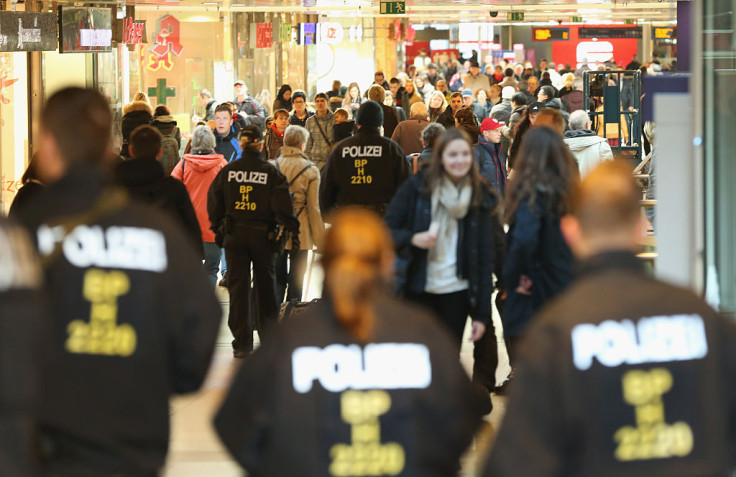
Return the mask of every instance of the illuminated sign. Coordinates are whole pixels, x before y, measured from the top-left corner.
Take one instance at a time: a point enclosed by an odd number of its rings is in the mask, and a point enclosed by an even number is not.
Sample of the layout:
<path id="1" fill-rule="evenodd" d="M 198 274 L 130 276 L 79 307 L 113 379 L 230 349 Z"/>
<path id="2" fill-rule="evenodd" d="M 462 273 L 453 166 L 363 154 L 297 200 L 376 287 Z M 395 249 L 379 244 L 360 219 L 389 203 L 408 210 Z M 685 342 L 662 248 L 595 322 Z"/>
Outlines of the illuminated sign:
<path id="1" fill-rule="evenodd" d="M 569 28 L 533 28 L 533 33 L 532 37 L 534 41 L 567 41 L 570 37 L 569 32 Z"/>
<path id="2" fill-rule="evenodd" d="M 578 44 L 576 50 L 576 58 L 579 65 L 583 62 L 584 59 L 591 63 L 603 63 L 613 59 L 614 48 L 612 43 L 607 41 L 583 41 Z"/>
<path id="3" fill-rule="evenodd" d="M 635 38 L 642 38 L 642 29 L 635 26 L 633 27 L 583 27 L 578 30 L 578 37 L 581 39 L 612 39 Z"/>
<path id="4" fill-rule="evenodd" d="M 257 49 L 268 48 L 272 47 L 273 39 L 273 25 L 270 23 L 256 23 L 251 29 L 251 44 L 254 44 Z"/>
<path id="5" fill-rule="evenodd" d="M 52 51 L 57 49 L 57 18 L 55 14 L 48 13 L 15 12 L 5 11 L 0 13 L 0 51 L 8 52 L 13 51 Z"/>
<path id="6" fill-rule="evenodd" d="M 344 37 L 344 31 L 342 26 L 338 23 L 319 23 L 319 41 L 320 43 L 333 45 L 338 44 L 343 41 Z"/>
<path id="7" fill-rule="evenodd" d="M 279 42 L 288 42 L 292 41 L 292 25 L 288 23 L 280 24 L 279 35 Z"/>
<path id="8" fill-rule="evenodd" d="M 180 56 L 183 50 L 183 46 L 180 42 L 180 22 L 174 17 L 167 14 L 157 20 L 155 39 L 155 44 L 149 49 L 148 60 L 146 67 L 153 72 L 163 68 L 168 71 L 171 71 L 173 67 L 173 56 Z"/>
<path id="9" fill-rule="evenodd" d="M 349 30 L 349 38 L 351 42 L 361 42 L 363 38 L 363 30 L 362 25 L 352 25 Z"/>
<path id="10" fill-rule="evenodd" d="M 652 33 L 651 35 L 653 40 L 671 40 L 676 38 L 676 32 L 675 28 L 671 27 L 659 26 L 652 26 Z"/>
<path id="11" fill-rule="evenodd" d="M 108 8 L 92 8 L 59 6 L 59 15 L 60 30 L 59 34 L 60 52 L 65 53 L 107 52 L 112 50 L 112 10 Z M 24 25 L 19 25 L 19 37 L 29 39 L 35 37 L 34 29 L 27 29 Z M 40 29 L 35 29 L 40 33 Z"/>
<path id="12" fill-rule="evenodd" d="M 133 18 L 127 17 L 122 20 L 122 36 L 119 43 L 130 44 L 140 44 L 146 42 L 145 28 L 146 24 L 145 21 L 135 21 Z"/>
<path id="13" fill-rule="evenodd" d="M 316 44 L 317 36 L 317 23 L 299 23 L 298 26 L 297 44 L 304 45 L 312 45 Z"/>

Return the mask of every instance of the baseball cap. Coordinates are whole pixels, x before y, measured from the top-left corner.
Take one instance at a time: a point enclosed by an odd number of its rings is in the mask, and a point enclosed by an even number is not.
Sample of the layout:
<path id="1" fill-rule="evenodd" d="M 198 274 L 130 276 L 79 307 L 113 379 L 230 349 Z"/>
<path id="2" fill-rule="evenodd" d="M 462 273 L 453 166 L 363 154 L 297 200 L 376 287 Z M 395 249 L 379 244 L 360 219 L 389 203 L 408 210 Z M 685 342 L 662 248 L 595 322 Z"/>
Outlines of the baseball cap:
<path id="1" fill-rule="evenodd" d="M 502 99 L 508 99 L 510 100 L 512 98 L 516 91 L 514 87 L 510 86 L 507 86 L 502 89 Z"/>
<path id="2" fill-rule="evenodd" d="M 242 80 L 239 79 L 234 82 L 234 86 L 236 86 L 240 84 L 241 85 L 245 85 L 245 82 Z"/>
<path id="3" fill-rule="evenodd" d="M 465 97 L 472 97 L 473 95 L 473 91 L 470 89 L 466 89 L 462 90 L 462 96 Z"/>
<path id="4" fill-rule="evenodd" d="M 494 118 L 485 118 L 482 122 L 480 128 L 481 133 L 485 131 L 495 130 L 507 123 L 500 121 Z"/>

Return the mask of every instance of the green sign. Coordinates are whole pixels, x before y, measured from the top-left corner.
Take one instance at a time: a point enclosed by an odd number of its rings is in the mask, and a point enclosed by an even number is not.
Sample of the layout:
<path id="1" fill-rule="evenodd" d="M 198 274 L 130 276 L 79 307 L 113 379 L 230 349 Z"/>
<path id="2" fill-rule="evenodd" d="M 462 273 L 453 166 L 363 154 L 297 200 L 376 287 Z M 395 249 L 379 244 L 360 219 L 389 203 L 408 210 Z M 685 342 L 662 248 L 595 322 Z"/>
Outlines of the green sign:
<path id="1" fill-rule="evenodd" d="M 507 19 L 509 21 L 524 21 L 524 12 L 508 12 Z"/>
<path id="2" fill-rule="evenodd" d="M 624 22 L 624 24 L 631 25 L 633 25 L 637 23 L 638 22 L 634 19 L 625 19 Z"/>
<path id="3" fill-rule="evenodd" d="M 158 104 L 167 104 L 167 98 L 176 96 L 176 89 L 172 87 L 167 87 L 167 81 L 164 77 L 164 79 L 157 79 L 157 85 L 155 88 L 151 87 L 148 88 L 148 95 L 152 98 L 156 98 Z"/>
<path id="4" fill-rule="evenodd" d="M 581 16 L 572 16 L 571 22 L 574 23 L 582 23 L 583 21 L 583 17 Z"/>
<path id="5" fill-rule="evenodd" d="M 405 1 L 380 1 L 380 14 L 406 14 L 406 6 Z"/>
<path id="6" fill-rule="evenodd" d="M 292 38 L 292 25 L 288 23 L 284 23 L 280 25 L 279 34 L 279 40 L 277 41 L 284 42 L 290 42 Z"/>

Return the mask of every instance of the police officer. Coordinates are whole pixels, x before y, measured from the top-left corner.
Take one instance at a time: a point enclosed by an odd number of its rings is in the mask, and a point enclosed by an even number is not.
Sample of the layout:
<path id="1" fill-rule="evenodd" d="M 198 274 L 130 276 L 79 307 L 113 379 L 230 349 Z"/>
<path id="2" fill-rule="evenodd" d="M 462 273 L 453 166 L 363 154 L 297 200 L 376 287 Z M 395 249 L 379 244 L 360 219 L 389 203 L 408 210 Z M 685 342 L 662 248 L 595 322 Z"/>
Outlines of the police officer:
<path id="1" fill-rule="evenodd" d="M 578 279 L 560 297 L 537 317 L 521 347 L 517 375 L 512 385 L 506 414 L 483 476 L 573 476 L 732 475 L 735 457 L 736 427 L 736 327 L 715 312 L 693 293 L 650 279 L 634 254 L 643 229 L 639 201 L 641 194 L 626 164 L 607 161 L 588 175 L 573 196 L 571 215 L 562 219 L 562 230 L 580 262 Z"/>
<path id="2" fill-rule="evenodd" d="M 168 216 L 149 206 L 129 201 L 125 192 L 110 185 L 101 167 L 109 149 L 112 119 L 108 102 L 96 91 L 69 87 L 51 96 L 42 113 L 39 172 L 49 187 L 19 216 L 33 232 L 44 264 L 50 314 L 44 327 L 52 331 L 52 343 L 39 351 L 43 359 L 43 405 L 40 416 L 46 451 L 44 458 L 48 473 L 54 476 L 154 476 L 165 463 L 169 436 L 169 399 L 172 394 L 198 390 L 208 370 L 222 311 L 202 270 L 200 257 L 184 230 Z"/>
<path id="3" fill-rule="evenodd" d="M 0 383 L 0 475 L 25 477 L 39 475 L 40 470 L 37 450 L 37 415 L 41 402 L 39 371 L 39 350 L 43 350 L 47 344 L 45 331 L 42 286 L 42 274 L 38 260 L 25 230 L 0 219 L 0 301 Z"/>
<path id="4" fill-rule="evenodd" d="M 397 189 L 410 176 L 410 169 L 404 153 L 397 143 L 381 135 L 380 128 L 383 123 L 383 111 L 380 105 L 373 101 L 365 101 L 357 112 L 357 133 L 352 137 L 340 142 L 332 151 L 322 172 L 322 178 L 320 186 L 320 207 L 324 214 L 336 207 L 355 205 L 366 207 L 382 215 Z"/>
<path id="5" fill-rule="evenodd" d="M 291 236 L 294 250 L 299 248 L 299 223 L 293 212 L 288 183 L 283 175 L 271 164 L 266 161 L 263 151 L 264 140 L 260 130 L 254 126 L 246 126 L 241 132 L 242 159 L 231 163 L 220 171 L 210 187 L 208 197 L 208 214 L 219 245 L 224 246 L 229 268 L 227 286 L 230 297 L 230 306 L 228 323 L 234 338 L 232 344 L 235 358 L 243 358 L 253 350 L 253 337 L 248 318 L 249 314 L 250 272 L 252 262 L 259 311 L 254 321 L 262 342 L 279 317 L 275 292 L 275 261 L 279 246 L 277 242 L 279 234 L 285 239 Z M 283 227 L 282 234 L 277 233 L 279 224 Z"/>
<path id="6" fill-rule="evenodd" d="M 217 431 L 230 453 L 252 476 L 267 476 L 388 475 L 406 477 L 443 477 L 457 474 L 459 458 L 480 424 L 485 396 L 475 390 L 458 361 L 456 349 L 435 319 L 424 311 L 384 295 L 393 272 L 393 247 L 390 233 L 376 213 L 352 207 L 337 211 L 326 234 L 323 260 L 325 299 L 279 328 L 274 339 L 266 342 L 241 368 L 215 421 Z"/>

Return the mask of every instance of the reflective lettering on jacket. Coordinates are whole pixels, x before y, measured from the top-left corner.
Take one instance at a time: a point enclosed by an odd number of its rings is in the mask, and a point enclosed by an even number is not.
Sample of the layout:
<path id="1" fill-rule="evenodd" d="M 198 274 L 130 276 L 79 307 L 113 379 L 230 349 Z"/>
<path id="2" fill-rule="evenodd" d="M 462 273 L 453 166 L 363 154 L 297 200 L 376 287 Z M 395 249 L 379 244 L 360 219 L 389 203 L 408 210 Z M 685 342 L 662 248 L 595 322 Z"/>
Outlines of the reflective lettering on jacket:
<path id="1" fill-rule="evenodd" d="M 347 345 L 334 344 L 324 348 L 310 347 L 299 347 L 292 353 L 293 387 L 297 393 L 309 393 L 312 389 L 313 381 L 318 381 L 325 390 L 332 392 L 341 392 L 347 389 L 361 390 L 366 389 L 423 389 L 429 387 L 433 378 L 429 351 L 425 345 L 409 343 L 383 343 L 366 345 L 364 349 L 357 345 Z"/>
<path id="2" fill-rule="evenodd" d="M 342 157 L 344 158 L 349 156 L 353 158 L 360 157 L 382 157 L 383 153 L 383 146 L 379 145 L 354 145 L 350 146 L 346 146 L 342 148 Z"/>
<path id="3" fill-rule="evenodd" d="M 573 360 L 576 368 L 584 371 L 591 367 L 594 359 L 606 367 L 617 367 L 623 364 L 631 365 L 646 363 L 655 363 L 701 359 L 708 354 L 708 346 L 703 319 L 698 315 L 673 315 L 642 318 L 635 323 L 627 319 L 620 321 L 607 320 L 599 324 L 581 324 L 574 327 L 572 333 Z"/>
<path id="4" fill-rule="evenodd" d="M 69 263 L 79 268 L 97 267 L 160 272 L 166 271 L 168 265 L 165 238 L 162 232 L 148 228 L 113 226 L 106 228 L 96 225 L 79 225 L 67 234 L 64 226 L 55 226 L 41 225 L 37 231 L 39 252 L 44 256 L 52 255 L 59 243 L 64 256 Z"/>
<path id="5" fill-rule="evenodd" d="M 268 181 L 268 173 L 264 172 L 230 170 L 228 173 L 228 182 L 251 183 L 266 185 Z"/>

